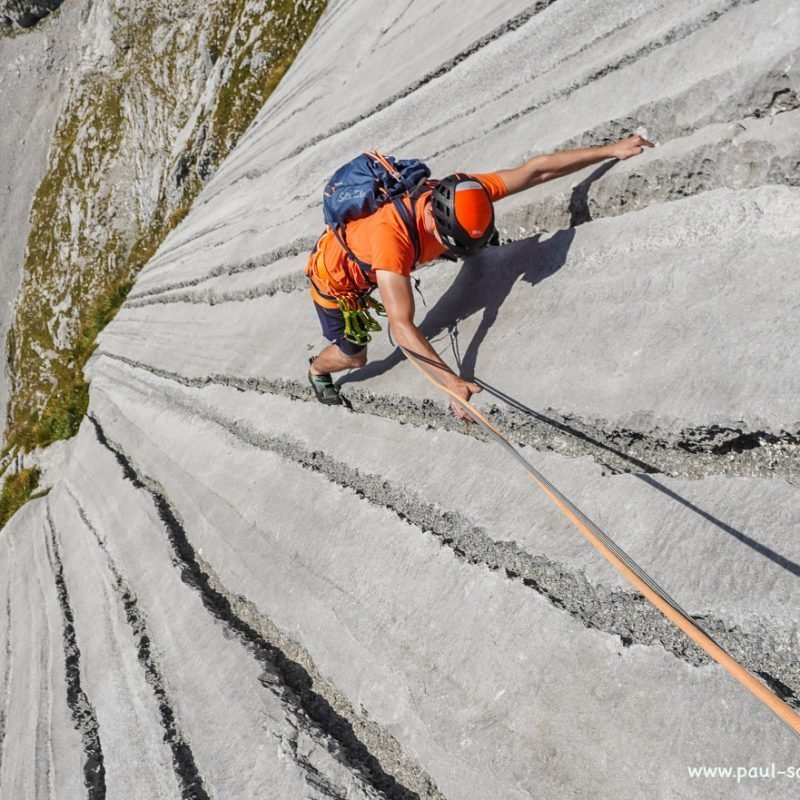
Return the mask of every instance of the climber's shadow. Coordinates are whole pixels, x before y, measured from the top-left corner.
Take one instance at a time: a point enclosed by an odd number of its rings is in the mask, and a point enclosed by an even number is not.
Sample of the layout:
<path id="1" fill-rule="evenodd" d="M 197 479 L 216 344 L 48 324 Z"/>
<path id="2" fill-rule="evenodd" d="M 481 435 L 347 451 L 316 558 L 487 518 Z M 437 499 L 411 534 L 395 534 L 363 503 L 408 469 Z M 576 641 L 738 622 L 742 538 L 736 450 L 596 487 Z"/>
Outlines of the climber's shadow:
<path id="1" fill-rule="evenodd" d="M 564 265 L 574 234 L 574 229 L 560 230 L 544 242 L 539 234 L 523 241 L 501 247 L 488 248 L 480 254 L 465 261 L 453 283 L 427 312 L 418 329 L 430 340 L 456 328 L 459 322 L 483 311 L 481 320 L 463 358 L 463 374 L 468 375 L 474 371 L 479 349 L 490 329 L 497 319 L 500 309 L 517 281 L 523 281 L 535 285 L 553 274 Z M 358 382 L 383 374 L 405 359 L 399 348 L 385 358 L 370 362 L 364 367 L 342 378 L 341 383 Z"/>
<path id="2" fill-rule="evenodd" d="M 545 239 L 540 233 L 522 241 L 500 247 L 491 247 L 464 261 L 458 274 L 450 287 L 426 314 L 419 327 L 427 339 L 433 340 L 445 331 L 457 331 L 458 323 L 481 311 L 481 320 L 462 358 L 462 373 L 468 376 L 475 371 L 478 353 L 487 334 L 497 319 L 501 308 L 516 282 L 522 281 L 534 286 L 557 272 L 564 264 L 575 234 L 574 227 L 591 220 L 588 202 L 589 187 L 617 163 L 613 160 L 601 165 L 573 188 L 569 205 L 570 226 Z M 339 384 L 359 382 L 385 373 L 405 359 L 399 348 L 383 359 L 374 361 L 342 378 Z"/>

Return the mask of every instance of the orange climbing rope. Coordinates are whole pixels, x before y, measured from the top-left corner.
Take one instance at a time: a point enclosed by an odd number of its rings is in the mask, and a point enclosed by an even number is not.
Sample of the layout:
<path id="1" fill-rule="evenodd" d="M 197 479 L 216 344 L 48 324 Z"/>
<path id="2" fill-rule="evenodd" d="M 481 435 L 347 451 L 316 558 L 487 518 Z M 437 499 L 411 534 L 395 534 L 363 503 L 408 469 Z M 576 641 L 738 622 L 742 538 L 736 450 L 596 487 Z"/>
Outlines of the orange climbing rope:
<path id="1" fill-rule="evenodd" d="M 435 386 L 450 396 L 478 422 L 523 465 L 541 490 L 587 539 L 625 578 L 686 635 L 773 712 L 796 736 L 800 739 L 800 715 L 762 683 L 699 627 L 695 621 L 609 537 L 524 458 L 492 424 L 470 403 L 436 380 L 422 365 L 423 361 L 441 369 L 441 365 L 425 357 L 401 348 L 411 363 Z"/>

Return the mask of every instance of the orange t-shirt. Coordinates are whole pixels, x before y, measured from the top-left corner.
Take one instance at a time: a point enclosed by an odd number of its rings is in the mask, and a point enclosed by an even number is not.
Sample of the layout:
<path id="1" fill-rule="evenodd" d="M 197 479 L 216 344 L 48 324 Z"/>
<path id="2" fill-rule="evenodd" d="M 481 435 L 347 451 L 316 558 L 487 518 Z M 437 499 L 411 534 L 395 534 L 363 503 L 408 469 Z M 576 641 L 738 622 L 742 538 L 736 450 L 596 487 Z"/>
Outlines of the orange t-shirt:
<path id="1" fill-rule="evenodd" d="M 381 269 L 409 277 L 415 267 L 413 243 L 404 222 L 393 203 L 387 203 L 370 216 L 349 222 L 345 227 L 345 238 L 348 246 L 357 257 L 373 267 L 373 271 Z M 308 273 L 322 292 L 335 296 L 350 292 L 359 293 L 374 287 L 375 282 L 366 279 L 360 267 L 352 260 L 331 231 L 326 231 L 309 260 Z M 440 257 L 447 249 L 425 230 L 422 209 L 431 191 L 419 195 L 415 202 L 417 211 L 415 218 L 420 246 L 420 254 L 417 265 L 427 263 Z M 501 177 L 495 173 L 473 175 L 486 189 L 493 203 L 505 197 L 508 191 Z M 403 202 L 410 210 L 410 199 L 404 198 Z"/>

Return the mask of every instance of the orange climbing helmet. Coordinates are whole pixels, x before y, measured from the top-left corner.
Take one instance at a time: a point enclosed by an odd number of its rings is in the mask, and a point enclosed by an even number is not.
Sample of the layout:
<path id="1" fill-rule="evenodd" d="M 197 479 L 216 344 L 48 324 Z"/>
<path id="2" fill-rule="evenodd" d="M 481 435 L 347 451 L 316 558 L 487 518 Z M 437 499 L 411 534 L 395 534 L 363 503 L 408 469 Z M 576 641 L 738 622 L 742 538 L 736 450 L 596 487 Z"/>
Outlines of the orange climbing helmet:
<path id="1" fill-rule="evenodd" d="M 432 209 L 438 233 L 448 250 L 456 256 L 465 256 L 473 254 L 489 243 L 495 233 L 493 204 L 487 191 L 481 183 L 473 177 L 456 173 L 448 176 L 438 182 L 432 191 Z"/>

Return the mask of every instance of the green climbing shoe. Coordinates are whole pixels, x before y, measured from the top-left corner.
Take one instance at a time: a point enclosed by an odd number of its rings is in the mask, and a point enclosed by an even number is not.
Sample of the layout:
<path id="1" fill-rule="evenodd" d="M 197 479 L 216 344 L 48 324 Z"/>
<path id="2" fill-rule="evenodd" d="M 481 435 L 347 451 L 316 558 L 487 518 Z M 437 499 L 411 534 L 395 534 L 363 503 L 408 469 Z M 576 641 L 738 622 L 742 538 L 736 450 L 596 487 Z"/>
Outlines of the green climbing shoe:
<path id="1" fill-rule="evenodd" d="M 328 405 L 339 405 L 343 404 L 343 400 L 339 393 L 338 389 L 334 384 L 331 375 L 327 373 L 318 375 L 314 375 L 309 369 L 308 378 L 310 383 L 319 402 Z"/>

